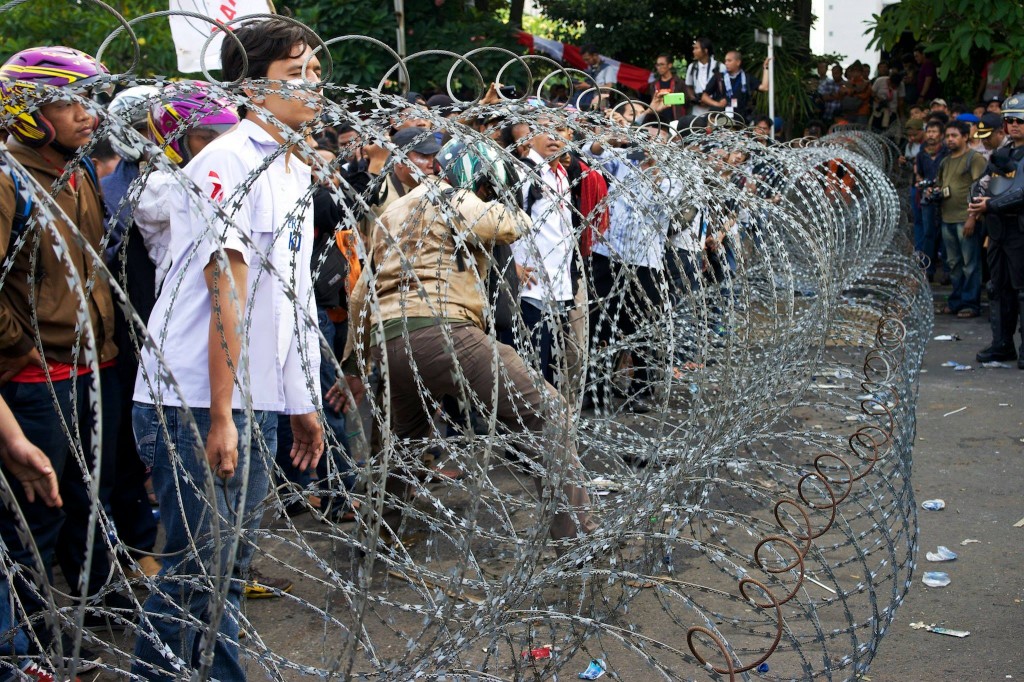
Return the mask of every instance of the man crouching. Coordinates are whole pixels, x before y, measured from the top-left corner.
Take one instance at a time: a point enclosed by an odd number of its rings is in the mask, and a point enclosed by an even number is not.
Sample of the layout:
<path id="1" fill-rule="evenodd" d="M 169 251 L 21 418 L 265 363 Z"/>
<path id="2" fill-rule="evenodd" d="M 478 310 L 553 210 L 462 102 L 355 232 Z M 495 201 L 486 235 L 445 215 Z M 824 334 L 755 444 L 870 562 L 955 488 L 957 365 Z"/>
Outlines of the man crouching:
<path id="1" fill-rule="evenodd" d="M 586 490 L 571 482 L 580 472 L 568 406 L 551 385 L 529 370 L 513 347 L 498 342 L 485 330 L 493 324 L 493 311 L 487 289 L 493 246 L 515 242 L 531 225 L 530 217 L 516 205 L 513 170 L 482 142 L 465 145 L 455 140 L 441 151 L 446 173 L 444 180 L 423 169 L 418 187 L 390 205 L 382 215 L 371 247 L 377 308 L 371 333 L 368 309 L 371 299 L 366 278 L 356 285 L 351 301 L 350 362 L 353 343 L 373 344 L 372 359 L 380 365 L 389 390 L 391 432 L 396 439 L 427 438 L 433 429 L 432 413 L 444 396 L 452 396 L 484 413 L 491 411 L 506 432 L 525 436 L 515 441 L 518 448 L 545 468 L 536 483 L 545 500 L 555 497 L 549 532 L 560 555 L 568 548 L 566 540 L 594 532 Z M 386 491 L 401 503 L 408 500 L 411 475 L 402 464 L 389 470 Z M 539 435 L 547 445 L 543 452 L 535 446 Z"/>

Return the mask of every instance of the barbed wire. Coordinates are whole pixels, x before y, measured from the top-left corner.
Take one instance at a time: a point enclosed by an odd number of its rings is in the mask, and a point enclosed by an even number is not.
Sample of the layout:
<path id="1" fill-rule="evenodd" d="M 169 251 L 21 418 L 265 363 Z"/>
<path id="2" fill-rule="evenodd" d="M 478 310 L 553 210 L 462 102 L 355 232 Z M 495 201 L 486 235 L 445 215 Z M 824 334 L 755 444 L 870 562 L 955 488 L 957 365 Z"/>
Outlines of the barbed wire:
<path id="1" fill-rule="evenodd" d="M 101 596 L 119 593 L 132 601 L 130 614 L 79 599 L 61 583 L 3 555 L 4 572 L 49 607 L 25 619 L 24 596 L 12 591 L 16 617 L 43 651 L 40 633 L 70 632 L 78 644 L 104 651 L 101 677 L 130 675 L 136 640 L 147 639 L 164 655 L 164 674 L 207 680 L 227 619 L 245 635 L 237 645 L 249 673 L 270 678 L 545 679 L 599 658 L 613 679 L 642 667 L 663 678 L 853 679 L 867 668 L 909 586 L 918 547 L 911 474 L 917 375 L 931 323 L 930 297 L 905 236 L 891 141 L 868 132 L 841 129 L 819 140 L 778 144 L 728 124 L 685 129 L 626 124 L 619 114 L 630 100 L 596 111 L 533 105 L 550 78 L 579 78 L 561 67 L 517 98 L 481 105 L 490 75 L 465 55 L 430 50 L 454 62 L 446 85 L 453 100 L 456 69 L 472 71 L 481 91 L 452 118 L 376 88 L 244 79 L 201 86 L 206 93 L 253 112 L 285 141 L 221 201 L 214 200 L 150 140 L 75 87 L 22 89 L 15 104 L 32 109 L 63 98 L 79 102 L 101 121 L 93 139 L 114 136 L 146 159 L 113 215 L 132 215 L 146 190 L 161 174 L 206 227 L 193 241 L 216 243 L 215 257 L 226 264 L 225 228 L 240 234 L 258 285 L 274 287 L 296 314 L 279 322 L 294 330 L 308 397 L 325 423 L 319 373 L 321 363 L 341 376 L 343 359 L 323 332 L 305 286 L 236 217 L 251 196 L 280 196 L 268 172 L 276 163 L 309 165 L 314 180 L 294 204 L 276 208 L 271 243 L 288 241 L 323 183 L 363 259 L 363 275 L 349 305 L 351 354 L 367 392 L 362 407 L 348 411 L 345 435 L 326 429 L 328 477 L 306 487 L 284 483 L 254 503 L 256 518 L 224 516 L 216 500 L 222 493 L 203 456 L 173 448 L 175 429 L 187 431 L 201 449 L 204 431 L 163 352 L 181 331 L 142 316 L 132 306 L 126 245 L 109 265 L 100 246 L 61 226 L 69 220 L 54 199 L 93 147 L 82 148 L 53 187 L 42 187 L 3 145 L 0 159 L 36 206 L 33 222 L 7 255 L 4 279 L 22 248 L 36 254 L 45 234 L 61 254 L 84 252 L 91 278 L 65 259 L 83 360 L 97 373 L 101 364 L 88 294 L 99 282 L 109 287 L 132 332 L 120 356 L 151 355 L 139 378 L 155 405 L 181 500 L 199 501 L 213 529 L 163 559 L 164 573 L 142 577 L 100 499 L 98 480 L 105 452 L 98 418 L 88 438 L 76 428 L 80 411 L 109 409 L 98 382 L 90 381 L 64 432 L 80 471 L 90 472 L 91 514 L 115 559 Z M 375 205 L 374 196 L 423 140 L 451 140 L 437 159 L 449 169 L 463 159 L 487 160 L 471 179 L 489 181 L 495 208 L 516 235 L 515 263 L 534 267 L 535 313 L 477 228 L 471 199 L 424 177 L 405 214 Z M 236 474 L 244 501 L 255 470 L 276 471 L 274 442 L 254 407 L 261 399 L 247 354 L 260 325 L 230 277 L 228 299 L 244 329 L 236 386 L 256 446 Z M 586 177 L 559 185 L 516 152 L 533 139 L 555 139 L 607 181 L 608 193 L 585 210 L 564 200 Z M 287 632 L 255 603 L 233 611 L 226 597 L 246 579 L 231 570 L 247 551 L 268 571 L 288 575 L 297 588 L 278 595 L 303 633 Z M 143 603 L 153 593 L 172 603 L 179 590 L 210 600 L 205 619 L 179 609 L 174 623 L 200 632 L 201 666 L 164 647 Z M 317 125 L 298 135 L 259 105 L 268 92 L 321 107 Z M 194 251 L 183 253 L 160 288 L 167 319 L 193 304 L 184 277 Z M 146 108 L 201 89 L 128 73 L 105 75 L 97 85 L 156 85 Z M 389 156 L 369 188 L 357 186 L 343 166 L 370 145 Z M 569 249 L 553 275 L 538 224 L 561 220 Z M 480 303 L 480 320 L 453 316 L 454 272 L 469 282 Z M 328 161 L 310 143 L 326 128 L 345 126 L 356 134 Z M 26 547 L 36 548 L 16 496 L 5 481 L 0 493 Z M 349 523 L 309 504 L 310 496 L 360 503 Z M 524 311 L 547 323 L 553 359 L 549 363 Z M 52 668 L 73 675 L 70 652 L 38 654 Z M 397 145 L 391 132 L 411 124 L 423 131 L 413 143 Z M 526 59 L 505 52 L 506 65 L 535 80 Z M 345 36 L 319 40 L 321 62 L 339 42 L 370 38 Z M 86 615 L 105 616 L 114 628 L 83 630 Z M 170 424 L 164 405 L 182 404 L 185 424 Z M 183 140 L 199 117 L 182 121 L 171 140 Z M 407 66 L 422 53 L 396 62 L 380 83 Z M 511 325 L 497 328 L 510 299 Z M 125 32 L 138 21 L 117 17 Z M 594 228 L 607 213 L 612 227 Z"/>

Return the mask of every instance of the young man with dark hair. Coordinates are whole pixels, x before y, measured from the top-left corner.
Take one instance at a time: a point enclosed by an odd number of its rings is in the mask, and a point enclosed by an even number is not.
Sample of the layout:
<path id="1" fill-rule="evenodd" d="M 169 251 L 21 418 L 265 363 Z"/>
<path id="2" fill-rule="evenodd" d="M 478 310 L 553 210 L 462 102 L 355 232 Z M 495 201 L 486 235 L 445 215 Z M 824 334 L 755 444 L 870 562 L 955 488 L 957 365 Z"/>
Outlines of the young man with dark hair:
<path id="1" fill-rule="evenodd" d="M 938 97 L 940 89 L 938 81 L 937 68 L 934 62 L 926 53 L 926 46 L 919 44 L 914 48 L 913 57 L 918 67 L 915 79 L 918 104 L 925 104 Z"/>
<path id="2" fill-rule="evenodd" d="M 90 527 L 95 485 L 101 505 L 109 502 L 113 476 L 117 384 L 113 302 L 107 279 L 99 273 L 103 264 L 89 253 L 103 254 L 104 211 L 95 174 L 90 163 L 72 164 L 80 149 L 91 142 L 98 118 L 78 99 L 55 99 L 43 105 L 31 105 L 33 89 L 44 86 L 72 89 L 87 97 L 89 84 L 102 80 L 106 73 L 93 57 L 67 47 L 28 48 L 10 57 L 0 68 L 0 103 L 11 115 L 9 156 L 26 170 L 25 175 L 9 166 L 0 172 L 0 260 L 11 268 L 0 290 L 0 396 L 6 401 L 27 439 L 43 450 L 59 480 L 64 509 L 29 499 L 7 466 L 2 470 L 11 485 L 14 504 L 0 508 L 0 533 L 12 563 L 20 565 L 10 579 L 22 602 L 17 616 L 25 624 L 31 617 L 38 642 L 58 649 L 70 668 L 72 651 L 56 629 L 48 628 L 38 613 L 46 607 L 47 586 L 32 583 L 35 577 L 51 575 L 54 561 L 59 563 L 74 596 L 94 594 L 104 586 L 110 571 L 108 548 L 101 527 Z M 58 210 L 51 225 L 30 222 L 41 201 L 26 202 L 17 188 L 37 196 L 33 181 L 50 194 Z M 81 646 L 75 662 L 79 673 L 97 666 L 99 659 Z M 12 510 L 19 507 L 28 525 L 24 528 Z M 100 459 L 98 481 L 92 478 L 98 452 Z M 103 443 L 90 442 L 102 426 Z M 58 187 L 57 180 L 67 171 L 69 180 Z M 86 543 L 90 530 L 94 533 L 91 547 Z M 91 549 L 91 563 L 84 562 Z"/>
<path id="3" fill-rule="evenodd" d="M 923 146 L 914 160 L 914 175 L 921 212 L 920 231 L 915 233 L 914 238 L 915 250 L 928 258 L 926 271 L 930 280 L 936 273 L 938 264 L 937 251 L 941 232 L 938 199 L 935 186 L 939 165 L 947 153 L 943 143 L 943 124 L 935 120 L 929 120 L 926 126 Z"/>
<path id="4" fill-rule="evenodd" d="M 291 460 L 301 470 L 316 466 L 323 449 L 323 434 L 315 408 L 320 363 L 310 268 L 313 239 L 312 216 L 305 198 L 312 181 L 310 167 L 285 147 L 287 139 L 305 139 L 319 115 L 319 61 L 312 53 L 315 35 L 291 21 L 274 18 L 241 25 L 222 47 L 223 78 L 228 82 L 243 77 L 271 81 L 260 89 L 243 88 L 248 100 L 240 124 L 205 147 L 183 171 L 203 194 L 179 190 L 171 216 L 173 262 L 151 318 L 150 336 L 157 349 L 143 351 L 136 389 L 133 423 L 141 457 L 151 467 L 166 537 L 163 579 L 145 603 L 145 617 L 136 644 L 133 674 L 149 680 L 171 680 L 177 670 L 204 669 L 212 679 L 245 680 L 245 672 L 239 660 L 239 604 L 269 486 L 269 465 L 276 448 L 278 414 L 289 414 L 293 437 Z M 276 125 L 260 119 L 253 107 L 276 119 Z M 284 82 L 308 87 L 282 92 Z M 248 69 L 243 71 L 242 53 L 248 56 Z"/>
<path id="5" fill-rule="evenodd" d="M 662 123 L 669 123 L 685 116 L 686 110 L 685 105 L 669 105 L 664 102 L 665 95 L 676 93 L 683 93 L 687 90 L 684 81 L 673 73 L 673 57 L 667 53 L 662 53 L 657 56 L 655 64 L 656 78 L 650 85 L 649 89 L 651 109 L 658 114 L 658 120 Z"/>
<path id="6" fill-rule="evenodd" d="M 939 166 L 937 179 L 941 194 L 942 235 L 947 266 L 950 272 L 953 288 L 944 312 L 955 313 L 961 318 L 974 318 L 980 313 L 980 300 L 982 272 L 981 259 L 982 239 L 975 227 L 975 221 L 969 218 L 967 212 L 971 185 L 982 177 L 987 164 L 983 155 L 969 148 L 970 125 L 961 121 L 952 121 L 945 127 L 945 143 L 949 153 Z"/>
<path id="7" fill-rule="evenodd" d="M 713 82 L 716 74 L 725 74 L 725 67 L 713 58 L 713 45 L 710 39 L 705 37 L 698 37 L 693 44 L 693 61 L 687 67 L 685 83 L 687 89 L 688 97 L 692 102 L 691 112 L 698 116 L 709 113 L 714 105 L 714 101 L 706 90 Z"/>

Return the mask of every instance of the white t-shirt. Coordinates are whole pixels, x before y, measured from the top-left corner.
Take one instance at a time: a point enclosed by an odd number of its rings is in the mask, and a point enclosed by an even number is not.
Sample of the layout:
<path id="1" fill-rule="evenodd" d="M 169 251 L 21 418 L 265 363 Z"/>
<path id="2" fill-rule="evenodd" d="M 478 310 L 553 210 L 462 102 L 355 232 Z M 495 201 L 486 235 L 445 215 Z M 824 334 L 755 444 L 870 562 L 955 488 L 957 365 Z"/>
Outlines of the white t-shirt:
<path id="1" fill-rule="evenodd" d="M 623 263 L 659 270 L 663 269 L 668 230 L 670 224 L 669 209 L 675 204 L 671 199 L 678 194 L 667 174 L 655 178 L 650 170 L 644 171 L 637 165 L 627 159 L 619 159 L 614 163 L 605 163 L 601 168 L 613 178 L 610 184 L 608 199 L 611 203 L 609 227 L 594 246 L 594 252 Z M 617 152 L 606 149 L 600 158 L 608 161 L 608 156 Z"/>
<path id="2" fill-rule="evenodd" d="M 564 168 L 559 164 L 555 171 L 535 150 L 530 149 L 529 158 L 535 163 L 530 182 L 535 182 L 538 177 L 545 186 L 543 193 L 529 208 L 534 228 L 526 235 L 512 244 L 514 259 L 519 265 L 534 268 L 537 282 L 523 287 L 519 296 L 537 301 L 569 301 L 573 299 L 571 265 L 575 243 L 570 205 L 570 191 L 569 182 Z M 529 182 L 524 184 L 524 197 L 529 191 Z"/>
<path id="3" fill-rule="evenodd" d="M 170 190 L 170 268 L 150 319 L 149 334 L 161 356 L 144 347 L 133 400 L 151 404 L 208 408 L 210 404 L 209 345 L 211 298 L 203 270 L 222 249 L 239 252 L 248 266 L 248 295 L 243 314 L 239 375 L 233 396 L 233 406 L 301 415 L 315 410 L 314 395 L 319 396 L 319 347 L 310 268 L 313 238 L 310 167 L 289 153 L 277 156 L 267 169 L 253 179 L 253 171 L 280 148 L 277 142 L 255 123 L 245 120 L 210 144 L 182 171 L 198 188 L 201 198 L 179 186 Z M 231 218 L 228 222 L 216 214 L 218 206 Z M 288 300 L 290 291 L 299 303 Z"/>
<path id="4" fill-rule="evenodd" d="M 170 231 L 171 195 L 174 187 L 178 186 L 178 182 L 170 171 L 154 170 L 142 179 L 144 186 L 133 215 L 135 223 L 138 228 L 150 259 L 156 267 L 155 282 L 157 292 L 170 267 L 171 255 L 170 251 L 171 235 Z"/>
<path id="5" fill-rule="evenodd" d="M 691 109 L 694 116 L 709 113 L 712 109 L 699 104 L 700 98 L 717 71 L 725 76 L 726 72 L 724 65 L 711 58 L 706 65 L 696 61 L 687 66 L 685 84 L 693 88 L 696 95 L 694 104 Z"/>
<path id="6" fill-rule="evenodd" d="M 895 88 L 891 88 L 891 83 L 889 77 L 885 76 L 877 77 L 872 85 L 873 97 L 885 101 L 889 109 L 893 112 L 897 112 L 898 108 L 898 98 L 905 98 L 905 88 L 902 82 Z"/>

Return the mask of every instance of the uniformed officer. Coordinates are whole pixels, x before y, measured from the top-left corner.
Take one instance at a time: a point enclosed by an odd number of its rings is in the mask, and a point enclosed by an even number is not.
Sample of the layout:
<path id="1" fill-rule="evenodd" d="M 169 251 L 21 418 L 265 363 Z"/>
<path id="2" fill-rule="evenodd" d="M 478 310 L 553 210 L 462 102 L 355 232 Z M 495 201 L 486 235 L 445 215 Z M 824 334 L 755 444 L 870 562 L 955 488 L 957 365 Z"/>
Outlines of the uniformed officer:
<path id="1" fill-rule="evenodd" d="M 1007 361 L 1017 359 L 1018 368 L 1024 369 L 1024 94 L 1016 94 L 1004 101 L 1001 112 L 1007 139 L 1004 145 L 994 150 L 986 174 L 979 183 L 984 190 L 983 195 L 971 202 L 970 213 L 979 217 L 987 213 L 988 245 L 988 261 L 990 272 L 990 319 L 993 337 L 991 345 L 979 352 L 976 357 L 978 362 Z M 1014 334 L 1019 322 L 1022 339 L 1020 357 L 1014 343 Z"/>

